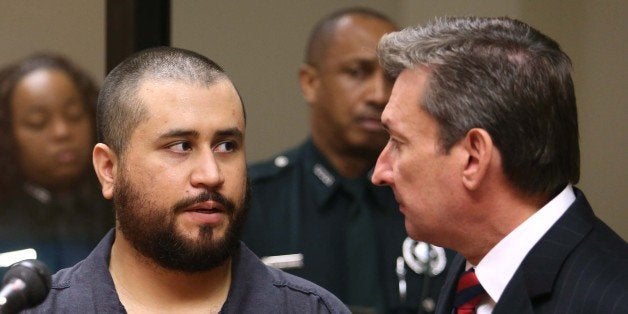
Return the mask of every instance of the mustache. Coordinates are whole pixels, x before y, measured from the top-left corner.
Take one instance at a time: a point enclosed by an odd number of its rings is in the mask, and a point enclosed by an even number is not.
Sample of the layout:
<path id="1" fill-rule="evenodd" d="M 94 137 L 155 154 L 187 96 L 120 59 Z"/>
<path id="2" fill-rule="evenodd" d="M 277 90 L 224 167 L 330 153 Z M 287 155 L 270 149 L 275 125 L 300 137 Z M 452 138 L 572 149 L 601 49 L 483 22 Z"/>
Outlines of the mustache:
<path id="1" fill-rule="evenodd" d="M 189 197 L 181 200 L 176 203 L 173 207 L 173 211 L 176 212 L 180 211 L 195 204 L 204 202 L 209 201 L 213 201 L 222 205 L 228 214 L 232 214 L 235 210 L 235 203 L 217 192 L 210 191 L 206 191 L 196 196 Z"/>

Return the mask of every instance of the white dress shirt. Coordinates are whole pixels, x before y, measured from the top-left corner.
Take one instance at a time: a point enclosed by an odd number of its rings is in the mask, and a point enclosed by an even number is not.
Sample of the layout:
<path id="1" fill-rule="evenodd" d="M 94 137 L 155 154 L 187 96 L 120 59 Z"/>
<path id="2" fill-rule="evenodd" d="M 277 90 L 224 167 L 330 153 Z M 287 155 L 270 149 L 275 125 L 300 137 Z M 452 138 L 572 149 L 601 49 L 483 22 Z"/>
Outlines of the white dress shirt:
<path id="1" fill-rule="evenodd" d="M 565 189 L 544 206 L 517 227 L 493 247 L 476 267 L 467 261 L 467 268 L 475 267 L 475 272 L 479 281 L 486 291 L 489 297 L 482 301 L 476 310 L 478 314 L 492 313 L 495 305 L 499 300 L 506 287 L 521 263 L 532 248 L 566 211 L 576 198 L 572 186 L 568 184 Z"/>

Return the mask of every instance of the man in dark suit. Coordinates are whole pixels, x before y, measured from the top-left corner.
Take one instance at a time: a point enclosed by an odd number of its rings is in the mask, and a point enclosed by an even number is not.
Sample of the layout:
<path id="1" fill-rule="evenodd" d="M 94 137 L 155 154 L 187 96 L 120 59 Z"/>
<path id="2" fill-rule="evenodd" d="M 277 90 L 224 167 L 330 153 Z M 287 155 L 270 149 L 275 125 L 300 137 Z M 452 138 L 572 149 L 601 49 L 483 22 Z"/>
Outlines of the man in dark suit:
<path id="1" fill-rule="evenodd" d="M 437 19 L 424 26 L 410 28 L 384 36 L 378 47 L 380 61 L 390 76 L 396 78 L 390 99 L 382 115 L 382 122 L 391 137 L 377 161 L 372 180 L 375 184 L 392 186 L 409 235 L 415 239 L 454 249 L 460 253 L 452 263 L 437 305 L 436 313 L 624 313 L 628 313 L 628 244 L 595 216 L 583 193 L 573 186 L 579 179 L 579 155 L 577 113 L 569 59 L 556 42 L 523 22 L 508 18 L 484 18 L 466 17 Z"/>
<path id="2" fill-rule="evenodd" d="M 248 172 L 251 185 L 251 207 L 242 238 L 248 247 L 268 264 L 319 284 L 337 296 L 355 313 L 433 313 L 435 302 L 446 275 L 447 257 L 453 257 L 453 252 L 409 239 L 403 227 L 404 219 L 398 209 L 390 187 L 375 186 L 370 183 L 370 174 L 379 153 L 387 142 L 387 135 L 380 125 L 380 116 L 392 89 L 392 81 L 388 80 L 378 62 L 376 47 L 382 35 L 399 29 L 387 16 L 368 8 L 350 7 L 335 11 L 324 17 L 313 27 L 306 46 L 304 63 L 299 70 L 299 83 L 310 110 L 311 135 L 299 145 L 268 160 L 251 165 Z"/>

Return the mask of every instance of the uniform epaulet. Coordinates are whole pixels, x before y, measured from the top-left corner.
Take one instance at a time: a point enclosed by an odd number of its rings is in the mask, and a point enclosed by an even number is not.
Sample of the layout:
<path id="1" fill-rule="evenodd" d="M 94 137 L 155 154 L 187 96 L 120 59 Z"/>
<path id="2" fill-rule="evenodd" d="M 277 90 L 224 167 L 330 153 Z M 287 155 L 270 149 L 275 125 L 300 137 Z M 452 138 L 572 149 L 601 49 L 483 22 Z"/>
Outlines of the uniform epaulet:
<path id="1" fill-rule="evenodd" d="M 292 168 L 297 157 L 298 151 L 297 149 L 293 149 L 285 152 L 267 160 L 250 164 L 248 168 L 248 173 L 250 181 L 254 181 L 276 176 Z"/>

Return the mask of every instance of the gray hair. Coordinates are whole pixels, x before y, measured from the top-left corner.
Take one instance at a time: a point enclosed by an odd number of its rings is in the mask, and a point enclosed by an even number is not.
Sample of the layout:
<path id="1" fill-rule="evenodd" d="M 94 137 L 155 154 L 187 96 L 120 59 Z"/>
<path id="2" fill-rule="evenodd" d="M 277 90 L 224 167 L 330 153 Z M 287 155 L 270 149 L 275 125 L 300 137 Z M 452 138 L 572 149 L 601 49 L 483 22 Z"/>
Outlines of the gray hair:
<path id="1" fill-rule="evenodd" d="M 528 194 L 543 193 L 554 194 L 568 183 L 577 183 L 579 179 L 579 154 L 577 112 L 573 84 L 571 77 L 571 61 L 555 41 L 523 22 L 509 18 L 454 17 L 436 19 L 423 26 L 414 27 L 386 35 L 381 40 L 378 49 L 381 64 L 390 76 L 396 77 L 405 69 L 426 68 L 428 76 L 424 98 L 419 100 L 423 109 L 439 122 L 439 132 L 442 149 L 446 152 L 472 128 L 482 128 L 488 132 L 502 156 L 504 172 L 513 184 Z"/>

